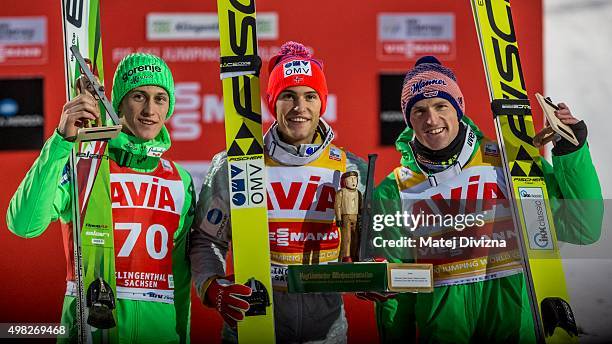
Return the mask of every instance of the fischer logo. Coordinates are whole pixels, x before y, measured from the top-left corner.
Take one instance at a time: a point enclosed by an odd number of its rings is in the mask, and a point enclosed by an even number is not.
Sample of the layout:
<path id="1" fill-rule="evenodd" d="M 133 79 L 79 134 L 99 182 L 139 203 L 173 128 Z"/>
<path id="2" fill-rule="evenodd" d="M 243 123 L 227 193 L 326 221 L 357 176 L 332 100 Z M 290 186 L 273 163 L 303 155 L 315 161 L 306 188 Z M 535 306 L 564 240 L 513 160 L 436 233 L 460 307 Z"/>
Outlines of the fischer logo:
<path id="1" fill-rule="evenodd" d="M 122 74 L 122 81 L 127 82 L 129 77 L 130 77 L 136 74 L 144 71 L 148 71 L 157 73 L 161 73 L 162 71 L 161 67 L 157 65 L 142 65 L 133 68 Z M 140 78 L 145 78 L 141 76 L 137 78 L 133 79 L 132 83 L 133 82 L 137 82 Z"/>
<path id="2" fill-rule="evenodd" d="M 493 5 L 491 1 L 485 1 L 488 22 L 490 23 L 491 36 L 487 38 L 491 41 L 495 56 L 491 64 L 497 66 L 497 72 L 501 78 L 501 90 L 512 98 L 525 99 L 527 94 L 522 73 L 522 68 L 516 43 L 516 34 L 513 25 L 509 3 L 505 2 L 506 10 L 502 10 L 496 11 L 492 9 Z M 525 104 L 512 108 L 524 109 Z M 520 88 L 516 89 L 512 85 L 520 84 Z M 519 117 L 520 122 L 525 118 Z M 525 128 L 525 126 L 520 127 Z"/>
<path id="3" fill-rule="evenodd" d="M 283 69 L 283 73 L 285 78 L 298 74 L 312 76 L 312 70 L 310 61 L 298 60 L 294 60 L 296 61 L 291 61 L 284 64 Z"/>
<path id="4" fill-rule="evenodd" d="M 319 242 L 324 241 L 336 241 L 340 238 L 337 230 L 330 232 L 305 233 L 303 232 L 291 232 L 289 228 L 278 228 L 274 231 L 272 229 L 269 233 L 269 241 L 272 243 L 276 243 L 277 246 L 288 246 L 292 243 L 296 242 L 317 241 Z"/>
<path id="5" fill-rule="evenodd" d="M 414 94 L 421 93 L 423 89 L 424 88 L 431 85 L 446 85 L 445 81 L 440 79 L 433 79 L 429 80 L 425 80 L 427 81 L 419 80 L 417 83 L 413 84 L 411 90 L 412 94 Z"/>

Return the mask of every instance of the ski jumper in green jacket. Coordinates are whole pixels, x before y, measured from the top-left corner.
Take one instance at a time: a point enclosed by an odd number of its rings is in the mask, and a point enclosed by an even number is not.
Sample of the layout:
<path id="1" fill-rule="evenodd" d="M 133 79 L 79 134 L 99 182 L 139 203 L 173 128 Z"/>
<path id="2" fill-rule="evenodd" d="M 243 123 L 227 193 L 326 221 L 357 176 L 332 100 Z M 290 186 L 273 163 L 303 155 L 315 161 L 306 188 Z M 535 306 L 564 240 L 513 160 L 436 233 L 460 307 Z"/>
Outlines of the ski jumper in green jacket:
<path id="1" fill-rule="evenodd" d="M 413 342 L 417 340 L 424 343 L 513 342 L 535 342 L 535 333 L 523 274 L 517 257 L 510 254 L 502 266 L 489 263 L 484 269 L 465 268 L 442 261 L 434 264 L 434 293 L 400 294 L 395 298 L 376 304 L 377 323 L 382 342 Z M 414 129 L 410 126 L 397 138 L 396 147 L 402 155 L 401 165 L 384 179 L 373 194 L 373 214 L 392 214 L 403 211 L 402 203 L 412 196 L 417 202 L 422 198 L 465 199 L 508 199 L 499 150 L 496 142 L 485 137 L 470 119 L 460 115 L 458 134 L 449 146 L 457 145 L 455 162 L 465 158 L 458 173 L 439 184 L 432 183 L 425 170 L 430 166 L 436 172 L 448 170 L 453 163 L 442 166 L 428 165 L 415 157 L 420 144 L 416 142 Z M 571 126 L 581 142 L 578 147 L 560 140 L 553 150 L 552 165 L 542 159 L 542 167 L 554 216 L 557 238 L 561 241 L 584 245 L 597 241 L 600 235 L 603 212 L 601 189 L 586 141 L 586 125 L 582 121 Z M 462 101 L 456 89 L 441 96 L 446 89 L 438 86 L 452 84 L 446 70 L 439 74 L 427 73 L 425 79 L 438 88 L 437 98 L 456 100 L 454 106 Z M 379 250 L 389 261 L 404 262 L 421 261 L 423 251 L 387 247 Z M 387 227 L 380 233 L 383 237 L 393 239 L 403 235 L 404 228 Z M 475 256 L 490 259 L 494 254 L 490 251 Z M 509 219 L 496 215 L 494 223 L 500 218 L 505 221 Z M 470 189 L 475 193 L 470 198 Z M 511 253 L 512 247 L 505 253 Z"/>
<path id="2" fill-rule="evenodd" d="M 188 236 L 194 213 L 195 200 L 191 176 L 177 164 L 160 157 L 171 145 L 169 134 L 163 123 L 164 115 L 158 135 L 149 140 L 133 136 L 132 132 L 140 135 L 139 128 L 127 123 L 130 133 L 121 132 L 118 137 L 109 141 L 110 183 L 114 237 L 116 276 L 117 280 L 117 308 L 118 338 L 120 343 L 189 343 L 190 303 L 190 268 L 188 256 Z M 52 222 L 60 219 L 67 263 L 67 286 L 61 322 L 69 327 L 70 337 L 58 342 L 75 341 L 77 330 L 71 214 L 69 157 L 75 143 L 66 140 L 57 129 L 45 144 L 38 158 L 30 169 L 11 200 L 7 214 L 7 223 L 10 230 L 21 237 L 33 238 L 42 234 Z M 143 54 L 128 55 L 120 64 L 118 70 L 139 62 L 164 63 L 161 59 Z M 170 106 L 167 114 L 170 115 L 174 101 L 172 82 L 155 80 L 169 90 Z M 127 94 L 131 97 L 138 92 L 127 93 L 143 84 L 136 84 L 123 90 L 113 90 L 113 96 Z M 152 115 L 138 117 L 157 121 Z M 137 95 L 141 101 L 146 94 Z"/>

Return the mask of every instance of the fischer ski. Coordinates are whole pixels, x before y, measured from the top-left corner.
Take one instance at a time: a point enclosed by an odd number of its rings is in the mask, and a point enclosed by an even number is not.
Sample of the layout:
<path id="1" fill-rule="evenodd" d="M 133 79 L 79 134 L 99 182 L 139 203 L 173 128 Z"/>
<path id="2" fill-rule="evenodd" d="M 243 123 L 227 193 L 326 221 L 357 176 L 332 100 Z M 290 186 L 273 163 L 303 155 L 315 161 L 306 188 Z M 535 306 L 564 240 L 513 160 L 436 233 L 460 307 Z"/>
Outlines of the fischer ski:
<path id="1" fill-rule="evenodd" d="M 114 243 L 112 217 L 110 198 L 110 173 L 106 141 L 117 136 L 121 129 L 120 125 L 103 127 L 99 126 L 79 129 L 69 161 L 70 175 L 74 265 L 77 333 L 71 333 L 79 343 L 118 343 L 116 307 L 116 289 Z M 82 92 L 91 92 L 98 101 L 101 109 L 107 109 L 101 112 L 102 122 L 117 124 L 118 119 L 105 95 L 103 86 L 98 83 L 94 75 L 95 73 L 102 84 L 104 80 L 100 31 L 100 0 L 62 0 L 62 9 L 66 79 L 66 93 L 68 101 Z M 91 72 L 83 55 L 91 62 Z M 105 114 L 109 117 L 105 122 Z"/>
<path id="2" fill-rule="evenodd" d="M 532 142 L 535 133 L 531 111 L 520 62 L 518 46 L 512 18 L 509 0 L 471 0 L 471 4 L 483 60 L 495 123 L 497 136 L 503 160 L 506 179 L 519 240 L 519 245 L 530 304 L 535 326 L 536 338 L 539 343 L 577 342 L 577 328 L 569 303 L 569 299 L 550 205 L 539 152 Z"/>
<path id="3" fill-rule="evenodd" d="M 253 295 L 246 300 L 252 305 L 243 321 L 238 323 L 238 338 L 240 343 L 274 343 L 275 339 L 270 270 L 271 266 L 268 228 L 266 184 L 263 140 L 259 75 L 261 60 L 257 54 L 255 2 L 251 0 L 244 4 L 234 0 L 218 0 L 218 7 L 221 57 L 220 68 L 224 99 L 227 158 L 229 179 L 232 234 L 233 263 L 236 283 L 243 283 L 253 288 Z"/>

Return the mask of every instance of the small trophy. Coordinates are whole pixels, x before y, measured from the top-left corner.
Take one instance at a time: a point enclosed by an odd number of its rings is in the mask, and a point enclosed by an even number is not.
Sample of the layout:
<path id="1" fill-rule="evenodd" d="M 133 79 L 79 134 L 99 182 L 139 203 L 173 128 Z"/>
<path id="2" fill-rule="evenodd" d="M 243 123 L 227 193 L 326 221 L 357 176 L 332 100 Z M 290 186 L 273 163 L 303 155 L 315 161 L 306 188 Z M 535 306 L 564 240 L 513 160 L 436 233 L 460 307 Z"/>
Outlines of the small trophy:
<path id="1" fill-rule="evenodd" d="M 75 81 L 75 87 L 77 94 L 87 91 L 93 94 L 94 98 L 102 104 L 114 125 L 110 126 L 104 126 L 101 119 L 97 120 L 92 127 L 91 123 L 86 123 L 85 127 L 78 130 L 76 141 L 81 142 L 103 140 L 109 140 L 116 137 L 123 127 L 119 124 L 119 119 L 104 92 L 104 86 L 100 85 L 96 77 L 91 70 L 87 61 L 82 56 L 79 51 L 77 45 L 72 45 L 70 49 L 78 64 L 82 73 Z"/>
<path id="2" fill-rule="evenodd" d="M 554 115 L 554 111 L 559 109 L 548 97 L 544 97 L 540 94 L 536 92 L 535 96 L 543 110 L 543 112 L 547 121 L 548 125 L 533 138 L 533 145 L 539 148 L 543 146 L 547 143 L 554 140 L 556 141 L 563 137 L 578 147 L 579 143 L 572 130 L 569 126 L 563 123 Z"/>
<path id="3" fill-rule="evenodd" d="M 362 207 L 362 194 L 357 188 L 359 179 L 359 175 L 357 171 L 349 171 L 342 174 L 341 179 L 341 188 L 336 194 L 334 208 L 336 216 L 336 225 L 340 228 L 341 234 L 340 252 L 339 255 L 342 262 L 349 262 L 358 261 L 359 239 L 359 234 L 357 230 L 359 217 Z"/>

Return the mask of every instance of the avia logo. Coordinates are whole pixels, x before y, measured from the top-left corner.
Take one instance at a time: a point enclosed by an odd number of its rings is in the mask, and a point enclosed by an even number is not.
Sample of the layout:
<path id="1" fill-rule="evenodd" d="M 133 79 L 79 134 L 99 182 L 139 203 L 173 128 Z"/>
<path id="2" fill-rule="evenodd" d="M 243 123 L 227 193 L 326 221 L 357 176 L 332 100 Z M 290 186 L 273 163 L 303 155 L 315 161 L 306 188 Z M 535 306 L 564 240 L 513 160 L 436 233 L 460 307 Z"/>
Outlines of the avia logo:
<path id="1" fill-rule="evenodd" d="M 289 189 L 285 190 L 281 182 L 271 182 L 268 191 L 268 210 L 294 210 L 327 212 L 329 209 L 333 210 L 336 190 L 332 185 L 326 184 L 320 185 L 321 176 L 311 176 L 307 183 L 299 182 L 293 182 L 289 185 Z M 272 203 L 272 198 L 277 201 Z M 316 191 L 320 188 L 320 192 Z"/>
<path id="2" fill-rule="evenodd" d="M 134 181 L 111 181 L 110 187 L 112 207 L 135 207 L 154 208 L 167 211 L 178 212 L 177 206 L 169 185 L 160 184 L 160 178 L 152 178 L 152 182 L 142 182 L 138 183 Z"/>
<path id="3" fill-rule="evenodd" d="M 231 200 L 234 206 L 238 207 L 249 206 L 253 207 L 261 205 L 265 199 L 263 191 L 263 167 L 255 163 L 264 164 L 260 161 L 254 162 L 238 163 L 234 162 L 230 163 L 231 187 Z"/>
<path id="4" fill-rule="evenodd" d="M 296 242 L 317 241 L 317 242 L 326 241 L 337 241 L 339 238 L 338 231 L 336 230 L 329 232 L 319 232 L 315 233 L 309 232 L 306 233 L 302 232 L 291 232 L 289 228 L 277 228 L 276 231 L 269 231 L 269 241 L 272 243 L 276 243 L 277 246 L 288 246 L 292 243 Z"/>
<path id="5" fill-rule="evenodd" d="M 424 88 L 431 85 L 446 85 L 446 81 L 439 79 L 431 79 L 429 80 L 420 80 L 414 84 L 412 85 L 411 92 L 413 94 L 421 93 L 423 89 Z"/>
<path id="6" fill-rule="evenodd" d="M 447 214 L 472 213 L 483 211 L 490 210 L 496 205 L 501 205 L 508 207 L 507 201 L 502 201 L 507 199 L 497 183 L 493 182 L 480 183 L 480 176 L 475 175 L 470 177 L 467 187 L 459 186 L 450 189 L 448 193 L 438 193 L 432 196 L 430 200 L 420 200 L 414 203 L 413 208 L 413 214 L 418 214 L 422 212 L 426 214 L 434 214 L 438 213 Z M 497 202 L 492 200 L 500 200 Z"/>
<path id="7" fill-rule="evenodd" d="M 283 74 L 285 78 L 298 74 L 301 75 L 313 76 L 312 75 L 311 61 L 299 60 L 295 60 L 285 63 L 283 66 Z"/>

